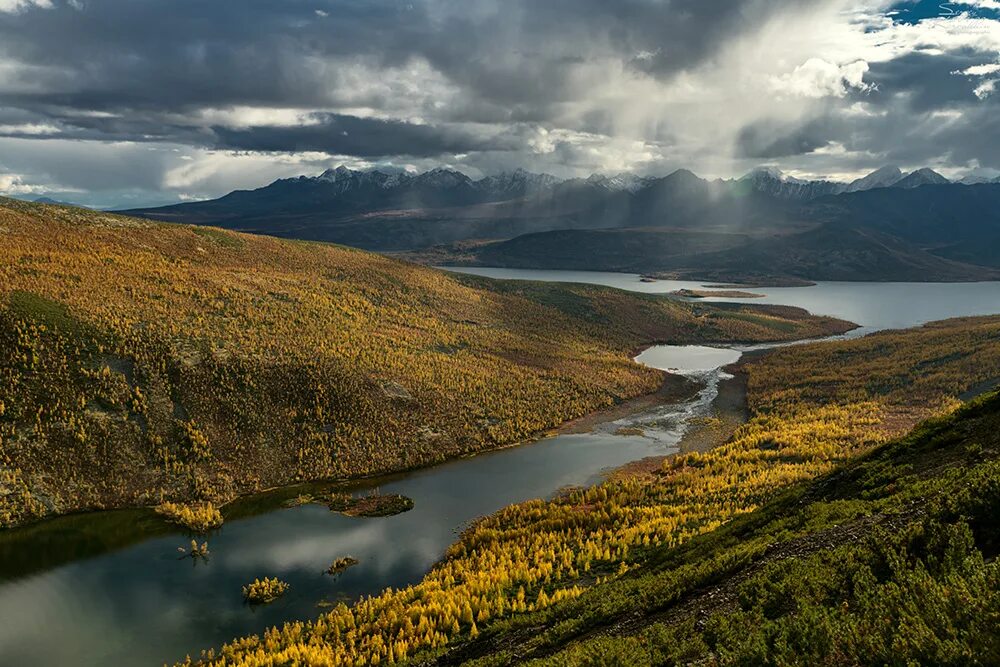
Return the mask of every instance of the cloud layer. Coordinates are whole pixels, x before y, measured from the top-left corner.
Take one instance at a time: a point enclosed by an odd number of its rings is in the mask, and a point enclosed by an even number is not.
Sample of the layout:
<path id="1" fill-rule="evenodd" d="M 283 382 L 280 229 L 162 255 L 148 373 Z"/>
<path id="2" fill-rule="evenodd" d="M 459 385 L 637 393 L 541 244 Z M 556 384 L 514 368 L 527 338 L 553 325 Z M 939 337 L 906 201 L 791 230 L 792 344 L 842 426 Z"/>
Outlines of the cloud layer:
<path id="1" fill-rule="evenodd" d="M 444 164 L 476 175 L 519 166 L 565 176 L 626 170 L 659 174 L 684 165 L 706 175 L 730 176 L 762 162 L 805 176 L 845 178 L 886 163 L 935 167 L 949 173 L 1000 168 L 1000 9 L 989 0 L 946 3 L 848 0 L 465 0 L 318 0 L 197 2 L 188 0 L 0 0 L 0 190 L 72 194 L 76 200 L 112 206 L 210 196 L 342 162 L 356 166 L 391 164 L 421 169 Z"/>

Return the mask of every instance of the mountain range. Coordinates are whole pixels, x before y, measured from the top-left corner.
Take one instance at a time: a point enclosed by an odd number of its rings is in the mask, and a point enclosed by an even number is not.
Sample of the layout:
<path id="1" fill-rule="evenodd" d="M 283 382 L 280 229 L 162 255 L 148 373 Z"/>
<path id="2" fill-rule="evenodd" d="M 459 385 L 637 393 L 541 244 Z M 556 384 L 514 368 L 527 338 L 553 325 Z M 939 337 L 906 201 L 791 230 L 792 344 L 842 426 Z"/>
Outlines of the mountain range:
<path id="1" fill-rule="evenodd" d="M 537 268 L 572 268 L 655 273 L 726 280 L 979 280 L 1000 277 L 1000 179 L 971 179 L 956 184 L 927 167 L 907 173 L 890 165 L 849 183 L 797 179 L 772 168 L 757 168 L 741 178 L 706 180 L 683 168 L 661 178 L 623 174 L 564 180 L 519 169 L 475 180 L 455 170 L 436 169 L 420 174 L 352 170 L 342 166 L 313 176 L 282 179 L 256 190 L 236 191 L 218 199 L 126 212 L 136 216 L 301 239 L 327 241 L 385 252 L 401 252 L 418 261 Z"/>

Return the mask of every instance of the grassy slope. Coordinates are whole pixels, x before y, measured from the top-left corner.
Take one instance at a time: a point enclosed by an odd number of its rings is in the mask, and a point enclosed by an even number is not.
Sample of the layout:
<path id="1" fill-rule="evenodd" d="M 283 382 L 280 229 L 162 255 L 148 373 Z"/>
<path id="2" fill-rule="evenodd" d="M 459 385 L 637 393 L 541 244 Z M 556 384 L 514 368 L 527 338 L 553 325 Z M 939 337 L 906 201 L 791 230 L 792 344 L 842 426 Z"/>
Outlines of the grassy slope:
<path id="1" fill-rule="evenodd" d="M 1000 612 L 1000 566 L 995 559 L 1000 547 L 1000 396 L 994 393 L 946 417 L 928 421 L 915 431 L 815 481 L 794 486 L 757 511 L 675 549 L 657 550 L 645 556 L 636 571 L 556 609 L 521 620 L 506 636 L 503 632 L 442 660 L 448 664 L 468 658 L 477 666 L 519 663 L 546 665 L 732 664 L 885 665 L 903 664 L 988 665 L 1000 662 L 1000 635 L 995 631 Z M 531 650 L 518 646 L 530 626 Z"/>
<path id="2" fill-rule="evenodd" d="M 515 442 L 566 420 L 657 388 L 661 374 L 630 362 L 628 351 L 651 341 L 766 340 L 818 335 L 845 328 L 845 323 L 793 311 L 720 309 L 584 286 L 532 285 L 520 287 L 462 278 L 351 249 L 143 221 L 89 211 L 0 199 L 0 514 L 0 526 L 73 510 L 155 503 L 164 498 L 226 500 L 240 493 L 306 479 L 358 476 L 396 470 Z"/>
<path id="3" fill-rule="evenodd" d="M 985 487 L 967 498 L 990 497 L 991 469 L 972 469 L 970 462 L 994 459 L 996 398 L 982 408 L 986 425 L 967 426 L 966 414 L 948 433 L 968 436 L 949 453 L 963 462 L 946 468 L 920 433 L 890 446 L 893 458 L 861 469 L 871 489 L 806 484 L 876 449 L 927 416 L 959 406 L 955 397 L 1000 378 L 1000 317 L 951 320 L 904 332 L 883 332 L 861 340 L 803 345 L 779 350 L 748 366 L 751 419 L 724 445 L 705 453 L 690 453 L 668 460 L 660 470 L 634 476 L 620 476 L 590 489 L 571 491 L 556 499 L 514 505 L 473 524 L 421 584 L 337 608 L 312 623 L 291 623 L 262 637 L 247 637 L 205 657 L 216 665 L 362 664 L 409 658 L 419 662 L 511 664 L 538 658 L 561 664 L 640 664 L 705 659 L 710 663 L 793 654 L 805 646 L 821 652 L 837 638 L 837 627 L 866 627 L 874 613 L 887 614 L 879 627 L 884 636 L 856 646 L 845 663 L 863 662 L 864 650 L 897 651 L 903 658 L 970 654 L 986 636 L 952 605 L 941 619 L 908 614 L 917 600 L 891 594 L 900 580 L 878 579 L 888 587 L 859 589 L 848 605 L 863 612 L 817 631 L 826 634 L 810 646 L 811 637 L 771 640 L 764 636 L 760 608 L 772 621 L 786 590 L 809 595 L 824 581 L 835 588 L 851 570 L 828 565 L 824 571 L 806 557 L 825 545 L 848 550 L 818 564 L 849 556 L 859 563 L 868 557 L 851 543 L 871 526 L 905 529 L 907 520 L 889 517 L 899 497 L 878 503 L 898 491 L 931 503 L 960 495 L 982 481 Z M 767 576 L 789 574 L 773 593 L 765 580 L 754 595 L 769 602 L 749 603 L 738 625 L 713 616 L 716 601 L 731 605 L 740 582 L 777 560 Z M 975 588 L 957 580 L 952 588 L 930 584 L 912 594 L 969 600 L 974 609 L 995 613 L 992 599 L 966 595 Z M 825 598 L 802 600 L 813 609 L 801 618 L 794 604 L 772 632 L 807 631 L 825 600 L 842 601 L 832 592 Z M 917 628 L 887 648 L 900 618 Z M 820 502 L 806 507 L 811 487 L 831 490 Z M 964 624 L 980 634 L 966 637 L 954 630 Z M 969 562 L 976 566 L 973 545 L 964 541 Z M 968 576 L 994 577 L 980 568 Z M 946 469 L 963 476 L 938 478 Z M 938 487 L 920 486 L 926 476 Z M 962 537 L 962 526 L 946 528 Z M 882 542 L 893 550 L 902 542 Z M 929 632 L 918 624 L 938 624 Z"/>
<path id="4" fill-rule="evenodd" d="M 994 562 L 1000 535 L 993 518 L 1000 499 L 1000 395 L 994 394 L 942 418 L 932 419 L 902 438 L 898 435 L 931 413 L 949 410 L 956 396 L 1000 380 L 1000 318 L 971 318 L 938 322 L 908 332 L 886 332 L 858 340 L 783 348 L 749 368 L 749 397 L 754 419 L 727 445 L 705 456 L 683 457 L 665 465 L 662 480 L 648 482 L 653 486 L 679 484 L 691 465 L 714 467 L 697 486 L 719 496 L 705 503 L 757 509 L 686 543 L 636 551 L 626 560 L 633 571 L 564 604 L 502 624 L 490 634 L 441 658 L 444 663 L 506 664 L 537 659 L 539 664 L 890 664 L 993 664 L 1000 656 L 995 620 L 1000 612 L 999 573 Z M 737 460 L 755 461 L 728 485 L 719 479 Z M 846 408 L 851 417 L 830 419 L 830 408 Z M 795 477 L 807 479 L 820 478 L 779 490 Z M 794 473 L 778 484 L 775 468 Z M 825 419 L 803 420 L 808 413 L 828 412 Z"/>

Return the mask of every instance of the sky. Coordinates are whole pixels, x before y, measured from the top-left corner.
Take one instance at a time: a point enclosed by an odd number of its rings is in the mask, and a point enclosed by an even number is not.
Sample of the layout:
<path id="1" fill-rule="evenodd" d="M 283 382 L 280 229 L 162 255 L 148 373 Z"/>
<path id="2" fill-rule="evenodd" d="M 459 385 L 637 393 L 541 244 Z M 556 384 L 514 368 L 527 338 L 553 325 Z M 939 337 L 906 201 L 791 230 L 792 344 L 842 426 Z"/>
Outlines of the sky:
<path id="1" fill-rule="evenodd" d="M 565 177 L 623 172 L 661 176 L 683 166 L 705 177 L 734 177 L 763 164 L 799 177 L 847 180 L 889 163 L 906 169 L 929 166 L 948 176 L 1000 174 L 1000 0 L 927 1 L 801 0 L 205 0 L 0 0 L 0 192 L 21 196 L 47 195 L 87 205 L 117 208 L 207 198 L 342 164 L 355 168 L 454 168 L 476 177 L 518 167 Z"/>

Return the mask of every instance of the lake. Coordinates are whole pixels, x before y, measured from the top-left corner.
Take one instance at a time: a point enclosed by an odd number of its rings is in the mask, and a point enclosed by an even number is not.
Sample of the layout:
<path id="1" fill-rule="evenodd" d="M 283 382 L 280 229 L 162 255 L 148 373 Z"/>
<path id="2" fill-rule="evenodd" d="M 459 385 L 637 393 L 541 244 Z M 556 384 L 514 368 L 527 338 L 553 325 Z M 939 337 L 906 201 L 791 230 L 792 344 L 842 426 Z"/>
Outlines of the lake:
<path id="1" fill-rule="evenodd" d="M 358 492 L 374 487 L 413 498 L 415 509 L 399 516 L 375 519 L 345 517 L 314 504 L 285 510 L 280 503 L 300 490 L 288 490 L 248 499 L 226 508 L 227 524 L 207 538 L 212 555 L 206 563 L 180 558 L 177 550 L 190 539 L 144 509 L 65 517 L 0 535 L 0 665 L 71 665 L 160 664 L 291 619 L 311 619 L 323 612 L 320 603 L 345 600 L 418 581 L 469 521 L 514 502 L 551 495 L 564 486 L 595 483 L 607 471 L 636 459 L 673 452 L 684 431 L 687 418 L 703 414 L 715 395 L 720 366 L 739 358 L 739 350 L 693 346 L 658 346 L 645 351 L 637 360 L 659 368 L 674 368 L 701 380 L 705 388 L 694 398 L 598 427 L 593 433 L 563 435 L 395 477 L 366 481 L 350 487 Z M 1000 313 L 1000 284 L 823 283 L 808 288 L 751 288 L 766 297 L 745 302 L 790 304 L 862 324 L 855 336 L 878 329 L 904 327 L 953 316 Z M 687 281 L 641 282 L 636 275 L 591 272 L 460 269 L 491 277 L 586 282 L 650 293 L 702 288 L 702 283 Z M 269 606 L 252 608 L 242 604 L 241 585 L 264 575 L 281 577 L 292 585 L 288 595 Z M 350 554 L 361 562 L 335 579 L 322 573 L 333 559 Z M 620 426 L 640 425 L 646 436 L 614 435 Z"/>
<path id="2" fill-rule="evenodd" d="M 703 412 L 714 397 L 714 385 L 709 385 L 694 399 L 600 426 L 592 433 L 564 435 L 448 463 L 400 476 L 368 481 L 349 487 L 360 492 L 377 487 L 383 493 L 401 493 L 416 501 L 412 511 L 387 518 L 354 518 L 337 514 L 318 504 L 284 509 L 280 501 L 308 488 L 254 498 L 226 508 L 226 525 L 207 537 L 211 553 L 207 563 L 179 557 L 178 549 L 191 539 L 147 511 L 120 511 L 58 518 L 35 526 L 0 533 L 0 666 L 163 664 L 242 635 L 258 632 L 287 620 L 315 618 L 323 611 L 318 603 L 346 600 L 419 581 L 469 521 L 515 502 L 549 496 L 564 486 L 594 484 L 608 471 L 639 458 L 670 453 L 683 434 L 685 419 Z M 241 586 L 264 575 L 278 577 L 292 584 L 289 593 L 271 605 L 253 608 L 242 603 Z M 361 562 L 335 578 L 323 573 L 333 560 L 350 554 Z M 618 436 L 613 431 L 628 425 L 642 426 L 645 436 Z"/>
<path id="3" fill-rule="evenodd" d="M 747 287 L 746 291 L 765 295 L 761 298 L 746 299 L 706 298 L 697 301 L 735 301 L 751 304 L 760 303 L 798 306 L 818 315 L 835 316 L 861 325 L 851 336 L 863 335 L 879 329 L 909 328 L 930 321 L 962 316 L 1000 313 L 1000 282 L 956 283 L 822 282 L 807 287 Z M 590 283 L 650 294 L 667 293 L 680 289 L 704 290 L 709 283 L 694 281 L 661 280 L 644 283 L 638 274 L 549 270 L 530 270 L 471 267 L 455 267 L 448 270 L 502 279 L 511 279 Z"/>

